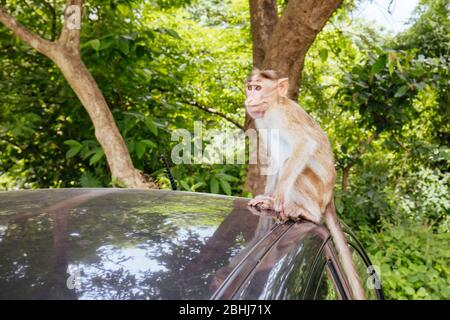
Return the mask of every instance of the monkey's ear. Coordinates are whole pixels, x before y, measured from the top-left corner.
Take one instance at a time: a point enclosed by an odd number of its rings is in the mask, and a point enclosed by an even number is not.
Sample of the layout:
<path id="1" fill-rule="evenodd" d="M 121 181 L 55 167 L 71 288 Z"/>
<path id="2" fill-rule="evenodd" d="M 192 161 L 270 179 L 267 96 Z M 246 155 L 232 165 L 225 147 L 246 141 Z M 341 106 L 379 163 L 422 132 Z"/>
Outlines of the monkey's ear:
<path id="1" fill-rule="evenodd" d="M 288 78 L 280 78 L 278 81 L 278 91 L 279 95 L 283 96 L 287 96 L 287 94 L 289 86 L 289 82 Z"/>

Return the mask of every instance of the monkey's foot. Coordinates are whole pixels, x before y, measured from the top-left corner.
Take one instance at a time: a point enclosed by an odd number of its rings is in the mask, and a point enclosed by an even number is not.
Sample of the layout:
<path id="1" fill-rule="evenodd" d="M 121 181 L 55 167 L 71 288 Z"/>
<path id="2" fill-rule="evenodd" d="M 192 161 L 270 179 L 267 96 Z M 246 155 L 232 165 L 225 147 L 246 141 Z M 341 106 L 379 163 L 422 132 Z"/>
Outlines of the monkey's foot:
<path id="1" fill-rule="evenodd" d="M 320 218 L 319 216 L 319 220 L 307 210 L 294 204 L 289 204 L 291 205 L 284 206 L 282 210 L 279 213 L 280 219 L 285 220 L 292 220 L 297 221 L 303 219 L 316 223 L 320 223 Z"/>
<path id="2" fill-rule="evenodd" d="M 260 209 L 257 207 L 252 206 L 248 206 L 248 210 L 253 214 L 257 216 L 279 218 L 279 213 L 274 211 L 269 209 L 269 210 Z"/>
<path id="3" fill-rule="evenodd" d="M 269 210 L 273 209 L 273 198 L 269 196 L 259 195 L 252 199 L 248 202 L 248 206 L 255 207 L 258 209 L 265 210 Z"/>

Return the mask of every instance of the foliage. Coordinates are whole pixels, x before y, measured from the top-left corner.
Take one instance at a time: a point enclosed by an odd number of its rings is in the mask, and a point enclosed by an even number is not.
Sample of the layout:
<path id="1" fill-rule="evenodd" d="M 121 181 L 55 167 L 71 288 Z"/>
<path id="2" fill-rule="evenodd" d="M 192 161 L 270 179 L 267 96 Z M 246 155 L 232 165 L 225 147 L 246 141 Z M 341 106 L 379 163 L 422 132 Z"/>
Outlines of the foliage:
<path id="1" fill-rule="evenodd" d="M 169 155 L 173 144 L 170 140 L 170 133 L 177 128 L 192 130 L 192 118 L 200 120 L 210 128 L 225 126 L 221 119 L 195 107 L 199 105 L 207 109 L 212 107 L 224 113 L 244 114 L 239 102 L 242 95 L 239 83 L 249 63 L 249 40 L 239 40 L 244 18 L 243 3 L 232 4 L 241 13 L 231 20 L 226 30 L 201 24 L 200 17 L 211 8 L 198 4 L 192 6 L 186 11 L 175 2 L 165 1 L 156 4 L 140 2 L 93 2 L 86 3 L 84 13 L 85 19 L 81 44 L 83 60 L 97 81 L 114 115 L 136 167 L 157 178 L 168 187 L 159 158 L 161 154 Z M 3 136 L 1 164 L 3 174 L 0 183 L 7 188 L 90 186 L 111 186 L 110 176 L 103 153 L 95 139 L 92 125 L 86 113 L 70 88 L 52 63 L 22 44 L 1 27 L 1 49 L 9 57 L 0 61 L 2 74 L 0 90 L 3 97 L 0 130 Z M 207 187 L 216 180 L 208 177 L 209 167 L 198 165 L 174 170 L 203 177 L 205 186 L 196 185 L 195 190 L 231 193 L 227 180 L 219 180 L 220 189 Z M 33 29 L 46 30 L 47 16 L 32 14 L 26 6 L 23 14 L 17 9 L 18 18 Z M 242 189 L 235 181 L 231 184 L 235 193 Z M 185 177 L 179 176 L 180 187 L 186 186 Z M 231 167 L 238 177 L 242 166 Z M 217 9 L 214 14 L 231 12 Z M 242 61 L 226 60 L 232 56 Z M 28 93 L 23 93 L 22 88 L 31 88 Z M 52 37 L 48 32 L 41 34 L 47 38 Z M 222 43 L 230 43 L 228 49 Z M 15 118 L 16 113 L 23 115 Z"/>
<path id="2" fill-rule="evenodd" d="M 446 0 L 422 0 L 406 31 L 389 38 L 363 21 L 350 18 L 349 12 L 359 5 L 361 1 L 350 1 L 338 11 L 317 38 L 306 57 L 299 102 L 327 132 L 333 144 L 337 167 L 336 203 L 339 214 L 358 232 L 376 264 L 380 264 L 387 294 L 390 298 L 449 298 L 448 254 L 449 214 L 450 111 L 449 90 L 449 7 Z M 164 155 L 169 159 L 172 148 L 179 141 L 171 141 L 172 131 L 181 128 L 194 132 L 194 120 L 202 121 L 203 129 L 231 129 L 244 123 L 242 80 L 251 68 L 251 47 L 248 0 L 217 1 L 139 0 L 97 0 L 85 2 L 81 45 L 82 57 L 101 89 L 125 140 L 135 166 L 155 178 L 166 188 L 171 187 L 159 156 Z M 0 24 L 0 189 L 62 187 L 93 187 L 114 185 L 88 115 L 54 64 L 22 43 Z M 250 196 L 242 192 L 246 166 L 238 164 L 183 164 L 170 167 L 180 190 Z M 2 0 L 2 4 L 26 26 L 47 39 L 56 39 L 61 25 L 60 14 L 65 1 L 41 2 L 21 2 L 14 0 Z M 278 1 L 280 11 L 284 10 L 287 1 Z"/>
<path id="3" fill-rule="evenodd" d="M 371 256 L 373 265 L 381 266 L 381 281 L 388 299 L 450 299 L 450 270 L 448 264 L 450 257 L 448 246 L 450 239 L 450 234 L 446 232 L 435 233 L 431 226 L 421 223 L 404 221 L 396 224 L 384 223 L 380 232 L 375 233 L 366 226 L 360 233 L 366 244 L 366 248 Z"/>

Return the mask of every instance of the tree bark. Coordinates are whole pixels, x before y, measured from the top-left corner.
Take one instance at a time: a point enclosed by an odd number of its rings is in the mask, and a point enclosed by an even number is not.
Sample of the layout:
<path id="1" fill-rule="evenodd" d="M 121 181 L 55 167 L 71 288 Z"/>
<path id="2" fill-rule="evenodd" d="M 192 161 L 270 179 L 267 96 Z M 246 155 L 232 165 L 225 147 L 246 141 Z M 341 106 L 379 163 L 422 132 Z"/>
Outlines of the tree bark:
<path id="1" fill-rule="evenodd" d="M 251 27 L 253 51 L 253 66 L 260 69 L 264 68 L 263 64 L 270 38 L 275 27 L 278 22 L 278 13 L 276 0 L 249 0 L 250 8 Z M 264 193 L 266 176 L 260 174 L 261 160 L 259 156 L 257 156 L 258 164 L 248 164 L 246 179 L 244 187 L 244 191 L 250 192 L 255 195 Z M 247 130 L 256 130 L 255 123 L 246 111 L 244 129 Z M 254 150 L 249 151 L 258 154 L 258 149 Z M 258 148 L 260 147 L 258 142 Z"/>
<path id="2" fill-rule="evenodd" d="M 287 76 L 289 80 L 288 97 L 297 101 L 305 57 L 317 35 L 342 2 L 342 0 L 290 0 L 280 18 L 278 16 L 275 0 L 250 0 L 251 28 L 253 43 L 253 66 L 260 69 L 273 69 Z M 260 164 L 248 166 L 244 190 L 248 191 L 255 195 L 263 193 L 266 177 L 260 174 Z M 246 113 L 245 130 L 254 128 L 254 122 Z"/>
<path id="3" fill-rule="evenodd" d="M 81 14 L 83 5 L 83 0 L 68 0 L 66 6 L 64 24 L 59 39 L 55 41 L 48 41 L 35 34 L 19 23 L 0 6 L 0 21 L 24 42 L 52 60 L 58 67 L 80 100 L 90 117 L 95 129 L 95 135 L 104 151 L 113 179 L 131 188 L 157 188 L 156 184 L 145 177 L 142 172 L 134 168 L 129 152 L 103 95 L 91 74 L 82 61 L 80 53 Z"/>
<path id="4" fill-rule="evenodd" d="M 253 65 L 257 68 L 262 68 L 269 41 L 273 31 L 278 21 L 278 13 L 276 0 L 250 0 L 250 10 L 251 26 L 253 49 Z"/>
<path id="5" fill-rule="evenodd" d="M 313 43 L 317 35 L 323 28 L 325 24 L 341 4 L 342 0 L 291 0 L 288 3 L 281 18 L 275 27 L 270 38 L 270 44 L 267 48 L 263 64 L 263 68 L 276 70 L 289 77 L 289 86 L 288 95 L 292 100 L 297 100 L 305 57 L 309 49 Z"/>

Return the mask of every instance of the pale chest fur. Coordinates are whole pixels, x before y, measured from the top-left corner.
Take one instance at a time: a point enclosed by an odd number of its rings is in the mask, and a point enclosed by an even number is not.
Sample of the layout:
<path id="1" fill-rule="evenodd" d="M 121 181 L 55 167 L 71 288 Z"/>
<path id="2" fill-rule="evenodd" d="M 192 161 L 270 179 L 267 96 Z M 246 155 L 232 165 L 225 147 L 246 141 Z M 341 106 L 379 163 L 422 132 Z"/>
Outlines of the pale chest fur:
<path id="1" fill-rule="evenodd" d="M 270 165 L 273 171 L 274 170 L 273 174 L 277 174 L 286 161 L 292 153 L 293 143 L 292 145 L 291 137 L 287 135 L 288 130 L 280 125 L 287 122 L 283 114 L 276 112 L 271 112 L 270 117 L 259 118 L 254 121 L 262 143 L 265 148 L 270 159 Z"/>

